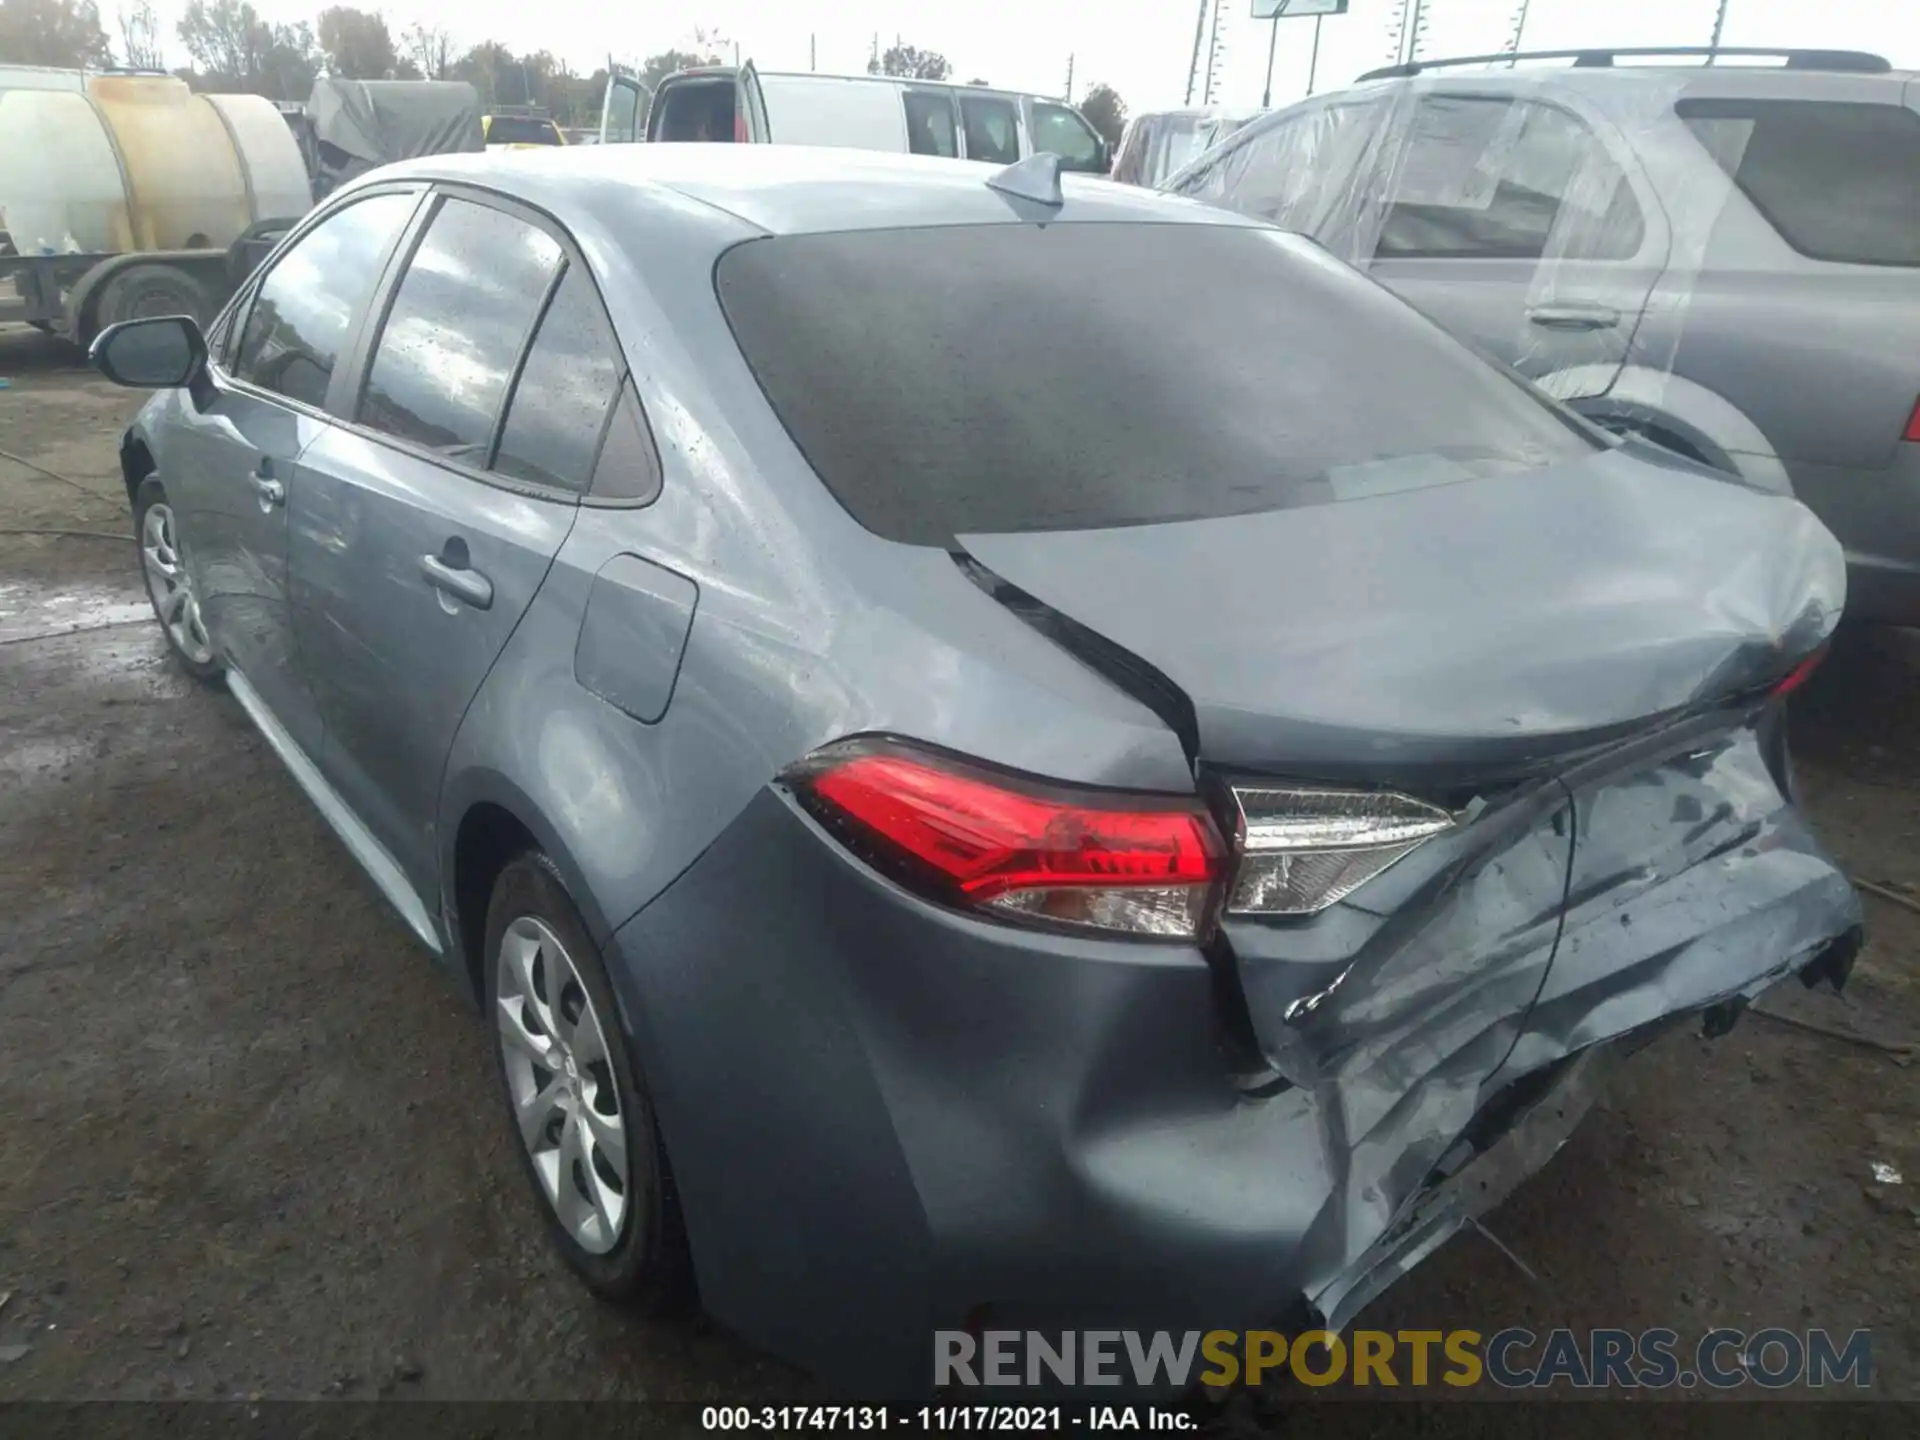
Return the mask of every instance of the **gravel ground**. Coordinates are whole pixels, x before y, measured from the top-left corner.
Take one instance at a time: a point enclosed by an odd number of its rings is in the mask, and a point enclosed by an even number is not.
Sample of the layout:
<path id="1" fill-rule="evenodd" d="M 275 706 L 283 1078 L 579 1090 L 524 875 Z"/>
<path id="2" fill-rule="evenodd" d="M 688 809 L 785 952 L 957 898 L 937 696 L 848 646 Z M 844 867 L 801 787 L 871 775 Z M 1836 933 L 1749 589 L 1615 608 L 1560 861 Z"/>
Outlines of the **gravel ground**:
<path id="1" fill-rule="evenodd" d="M 227 696 L 192 685 L 169 664 L 139 592 L 131 540 L 3 533 L 27 527 L 128 534 L 116 436 L 136 405 L 28 332 L 0 330 L 0 447 L 66 481 L 0 458 L 0 1399 L 319 1397 L 803 1399 L 809 1381 L 702 1322 L 642 1322 L 591 1302 L 549 1253 L 500 1120 L 484 1032 L 353 864 Z M 1886 1048 L 1920 1040 L 1919 913 L 1870 895 L 1871 940 L 1845 998 L 1779 990 L 1767 1006 L 1855 1041 L 1756 1016 L 1716 1043 L 1678 1034 L 1644 1052 L 1560 1156 L 1488 1222 L 1541 1279 L 1537 1286 L 1480 1236 L 1460 1237 L 1362 1318 L 1377 1328 L 1670 1326 L 1690 1338 L 1716 1325 L 1873 1330 L 1874 1395 L 1920 1399 L 1920 1071 Z M 1855 877 L 1920 894 L 1920 635 L 1850 634 L 1798 705 L 1794 732 L 1808 805 Z M 1895 1165 L 1905 1184 L 1874 1184 L 1872 1162 Z"/>

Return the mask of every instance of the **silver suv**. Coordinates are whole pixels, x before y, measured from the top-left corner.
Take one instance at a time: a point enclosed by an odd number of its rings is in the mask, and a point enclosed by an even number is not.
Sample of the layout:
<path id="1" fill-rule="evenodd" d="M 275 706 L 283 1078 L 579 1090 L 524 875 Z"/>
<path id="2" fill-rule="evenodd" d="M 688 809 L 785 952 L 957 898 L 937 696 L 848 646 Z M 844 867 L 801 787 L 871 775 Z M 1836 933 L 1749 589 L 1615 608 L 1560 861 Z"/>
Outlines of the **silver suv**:
<path id="1" fill-rule="evenodd" d="M 1257 121 L 1171 178 L 1164 188 L 1301 230 L 1602 425 L 1643 435 L 1771 489 L 1792 488 L 1847 547 L 1850 618 L 1920 624 L 1920 79 L 1862 53 L 1617 50 L 1474 57 L 1397 66 Z M 1785 65 L 1712 63 L 1765 54 Z"/>

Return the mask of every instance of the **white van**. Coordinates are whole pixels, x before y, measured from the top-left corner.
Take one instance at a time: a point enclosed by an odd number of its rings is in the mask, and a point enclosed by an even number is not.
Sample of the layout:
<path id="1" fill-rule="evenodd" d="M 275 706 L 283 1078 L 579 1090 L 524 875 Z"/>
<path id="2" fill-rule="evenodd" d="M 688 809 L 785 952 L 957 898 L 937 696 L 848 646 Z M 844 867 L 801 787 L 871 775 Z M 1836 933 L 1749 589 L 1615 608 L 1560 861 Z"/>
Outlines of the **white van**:
<path id="1" fill-rule="evenodd" d="M 1105 174 L 1112 160 L 1105 142 L 1078 110 L 1058 100 L 989 88 L 889 77 L 760 72 L 750 65 L 691 69 L 666 76 L 649 100 L 644 84 L 630 72 L 612 68 L 602 114 L 600 142 L 705 141 L 794 144 L 918 153 L 1009 164 L 1040 151 L 1059 155 L 1062 169 Z"/>

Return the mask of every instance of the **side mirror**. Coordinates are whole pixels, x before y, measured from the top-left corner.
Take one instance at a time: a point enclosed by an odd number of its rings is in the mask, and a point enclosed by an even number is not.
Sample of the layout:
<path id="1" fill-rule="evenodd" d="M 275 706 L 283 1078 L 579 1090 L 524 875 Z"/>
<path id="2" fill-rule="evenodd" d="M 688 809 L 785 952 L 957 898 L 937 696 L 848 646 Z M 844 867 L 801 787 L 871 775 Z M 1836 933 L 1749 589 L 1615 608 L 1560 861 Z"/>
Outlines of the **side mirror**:
<path id="1" fill-rule="evenodd" d="M 196 321 L 186 315 L 127 320 L 108 326 L 97 335 L 89 349 L 89 361 L 107 378 L 117 384 L 134 388 L 162 389 L 194 386 L 205 374 L 208 357 L 207 342 Z"/>

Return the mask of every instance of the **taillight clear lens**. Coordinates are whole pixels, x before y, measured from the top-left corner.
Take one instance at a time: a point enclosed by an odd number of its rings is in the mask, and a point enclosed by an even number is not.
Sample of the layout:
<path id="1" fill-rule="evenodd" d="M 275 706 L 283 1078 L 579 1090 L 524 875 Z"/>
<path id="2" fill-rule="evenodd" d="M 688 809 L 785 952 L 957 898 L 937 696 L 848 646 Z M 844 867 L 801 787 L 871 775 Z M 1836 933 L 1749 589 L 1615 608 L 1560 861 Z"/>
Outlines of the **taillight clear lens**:
<path id="1" fill-rule="evenodd" d="M 1198 798 L 1097 792 L 1016 779 L 964 761 L 887 739 L 864 739 L 831 746 L 790 770 L 785 778 L 808 809 L 862 857 L 933 899 L 1019 921 L 1170 939 L 1198 939 L 1208 922 L 1214 888 L 1223 875 L 1228 851 Z"/>
<path id="2" fill-rule="evenodd" d="M 1308 915 L 1323 910 L 1373 878 L 1425 840 L 1450 828 L 1454 822 L 1449 812 L 1403 794 L 1297 787 L 1233 788 L 1241 813 L 1241 860 L 1227 904 L 1229 914 Z"/>

